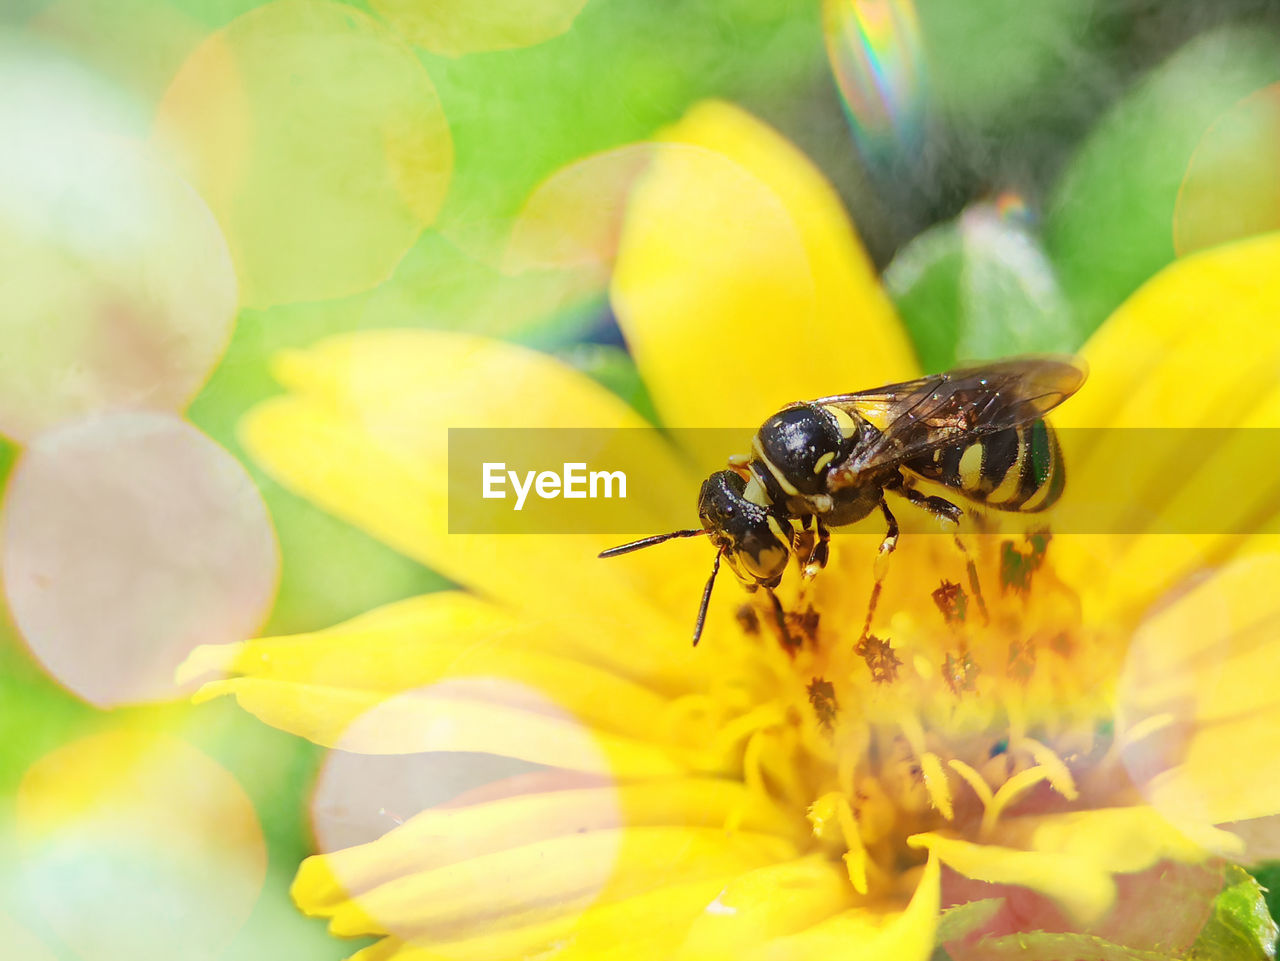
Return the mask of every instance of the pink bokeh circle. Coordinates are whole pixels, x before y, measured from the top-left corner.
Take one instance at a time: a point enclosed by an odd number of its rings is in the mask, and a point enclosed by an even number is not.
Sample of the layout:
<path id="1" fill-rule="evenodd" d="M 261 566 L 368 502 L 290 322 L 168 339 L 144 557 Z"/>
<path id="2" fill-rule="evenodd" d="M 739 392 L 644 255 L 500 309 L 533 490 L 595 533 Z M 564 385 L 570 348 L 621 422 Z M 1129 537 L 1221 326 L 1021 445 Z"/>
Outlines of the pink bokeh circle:
<path id="1" fill-rule="evenodd" d="M 39 435 L 20 458 L 8 485 L 3 521 L 3 566 L 5 590 L 14 619 L 35 656 L 55 679 L 86 701 L 102 707 L 170 699 L 185 693 L 173 680 L 174 670 L 197 645 L 233 642 L 255 633 L 270 610 L 280 569 L 278 548 L 262 497 L 241 465 L 219 446 L 177 416 L 148 412 L 113 414 L 76 423 Z"/>

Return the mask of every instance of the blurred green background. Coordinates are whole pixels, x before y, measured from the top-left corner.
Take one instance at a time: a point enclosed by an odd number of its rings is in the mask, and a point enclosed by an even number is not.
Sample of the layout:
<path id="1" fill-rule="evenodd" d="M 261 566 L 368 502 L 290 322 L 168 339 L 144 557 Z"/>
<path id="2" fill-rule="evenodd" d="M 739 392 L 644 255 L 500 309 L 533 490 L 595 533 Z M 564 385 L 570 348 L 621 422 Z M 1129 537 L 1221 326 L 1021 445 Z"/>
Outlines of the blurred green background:
<path id="1" fill-rule="evenodd" d="M 724 97 L 772 124 L 812 159 L 836 186 L 910 329 L 922 364 L 928 371 L 1000 353 L 1075 349 L 1128 294 L 1180 253 L 1172 226 L 1194 156 L 1213 156 L 1214 132 L 1242 100 L 1280 81 L 1280 5 L 1266 0 L 965 0 L 919 0 L 915 60 L 890 30 L 868 42 L 891 76 L 910 85 L 881 92 L 910 122 L 888 137 L 840 96 L 819 4 L 786 0 L 589 0 L 567 27 L 538 42 L 518 38 L 510 49 L 458 50 L 490 42 L 457 3 L 458 31 L 443 31 L 434 51 L 394 41 L 425 69 L 452 141 L 452 176 L 433 216 L 402 255 L 389 256 L 390 275 L 323 297 L 269 275 L 255 306 L 241 307 L 226 354 L 185 413 L 190 422 L 242 461 L 264 497 L 283 557 L 279 590 L 264 631 L 275 634 L 319 629 L 387 602 L 444 586 L 443 579 L 278 487 L 242 455 L 235 426 L 246 409 L 279 391 L 268 369 L 273 354 L 337 332 L 391 326 L 431 326 L 497 335 L 558 353 L 653 416 L 600 289 L 561 296 L 551 279 L 506 277 L 483 257 L 537 185 L 559 168 L 596 152 L 650 137 L 704 97 Z M 306 811 L 322 750 L 259 724 L 228 700 L 99 710 L 57 684 L 33 658 L 9 620 L 0 637 L 0 907 L 44 940 L 52 958 L 79 957 L 47 920 L 27 910 L 22 852 L 11 831 L 14 797 L 28 767 L 51 751 L 96 731 L 135 726 L 175 733 L 215 759 L 237 778 L 255 806 L 267 846 L 269 871 L 255 910 L 222 956 L 229 959 L 340 958 L 353 951 L 295 912 L 286 891 L 297 862 L 312 850 Z M 139 136 L 150 136 L 174 77 L 202 43 L 260 6 L 248 0 L 10 0 L 0 14 L 0 58 L 21 50 L 82 65 L 91 80 L 125 101 Z M 1280 140 L 1280 122 L 1264 109 L 1230 131 L 1213 184 L 1251 176 Z M 1257 219 L 1272 197 L 1245 196 L 1209 224 L 1186 222 L 1185 249 L 1279 225 Z M 335 65 L 331 99 L 347 87 L 366 97 L 401 82 L 374 53 Z M 265 211 L 280 242 L 307 244 L 286 209 Z M 393 5 L 349 4 L 380 24 Z M 6 442 L 0 472 L 7 478 L 22 446 Z M 324 48 L 297 68 L 303 84 L 323 62 Z M 1256 181 L 1280 194 L 1274 166 Z M 281 132 L 310 118 L 277 116 Z"/>

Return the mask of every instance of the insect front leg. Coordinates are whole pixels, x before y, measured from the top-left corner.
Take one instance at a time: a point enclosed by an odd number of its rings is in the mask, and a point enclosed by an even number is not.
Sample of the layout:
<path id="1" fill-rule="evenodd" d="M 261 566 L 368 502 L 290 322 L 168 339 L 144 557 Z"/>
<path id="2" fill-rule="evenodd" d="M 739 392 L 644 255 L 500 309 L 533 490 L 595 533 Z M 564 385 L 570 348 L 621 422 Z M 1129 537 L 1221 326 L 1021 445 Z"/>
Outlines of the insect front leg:
<path id="1" fill-rule="evenodd" d="M 820 518 L 815 518 L 816 540 L 804 569 L 804 576 L 811 581 L 821 569 L 825 568 L 829 558 L 830 531 Z"/>
<path id="2" fill-rule="evenodd" d="M 899 526 L 882 494 L 879 505 L 887 524 L 886 534 L 880 546 L 874 569 L 874 582 L 862 635 L 863 639 L 869 636 L 874 614 L 888 569 L 889 557 L 896 547 L 899 536 Z"/>
<path id="3" fill-rule="evenodd" d="M 801 519 L 802 529 L 796 533 L 793 543 L 793 553 L 801 569 L 801 574 L 805 584 L 813 580 L 829 561 L 829 551 L 830 531 L 819 517 L 812 515 L 806 515 Z"/>
<path id="4" fill-rule="evenodd" d="M 781 602 L 772 588 L 766 587 L 766 591 L 772 607 L 776 623 L 780 633 L 782 641 L 787 648 L 794 648 L 799 645 L 799 641 L 793 637 L 788 627 L 786 614 Z"/>
<path id="5" fill-rule="evenodd" d="M 810 587 L 819 571 L 826 565 L 829 557 L 829 530 L 816 515 L 807 514 L 799 516 L 800 525 L 793 535 L 791 547 L 800 575 L 794 610 L 788 617 L 792 619 L 793 631 L 810 640 L 815 640 L 818 615 L 809 600 Z"/>

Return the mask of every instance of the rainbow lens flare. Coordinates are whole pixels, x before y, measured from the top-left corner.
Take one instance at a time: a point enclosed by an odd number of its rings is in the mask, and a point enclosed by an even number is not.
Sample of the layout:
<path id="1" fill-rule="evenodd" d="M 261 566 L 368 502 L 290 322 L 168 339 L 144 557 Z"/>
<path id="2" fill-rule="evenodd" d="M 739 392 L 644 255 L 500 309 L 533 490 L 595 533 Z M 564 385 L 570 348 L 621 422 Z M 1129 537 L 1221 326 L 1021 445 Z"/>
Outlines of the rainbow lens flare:
<path id="1" fill-rule="evenodd" d="M 831 68 L 858 146 L 870 161 L 881 163 L 918 147 L 923 136 L 926 95 L 926 73 L 919 22 L 913 0 L 823 0 L 823 25 Z"/>

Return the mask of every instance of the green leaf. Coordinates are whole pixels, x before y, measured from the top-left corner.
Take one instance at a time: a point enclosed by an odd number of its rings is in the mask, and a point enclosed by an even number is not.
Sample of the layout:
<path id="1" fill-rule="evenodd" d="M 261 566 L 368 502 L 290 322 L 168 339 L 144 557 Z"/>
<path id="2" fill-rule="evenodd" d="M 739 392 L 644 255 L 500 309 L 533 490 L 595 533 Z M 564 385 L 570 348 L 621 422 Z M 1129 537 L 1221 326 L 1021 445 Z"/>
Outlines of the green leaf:
<path id="1" fill-rule="evenodd" d="M 983 939 L 974 948 L 987 961 L 1014 959 L 1020 961 L 1274 961 L 1278 929 L 1269 914 L 1261 885 L 1242 868 L 1232 865 L 1225 868 L 1224 885 L 1214 903 L 1213 912 L 1189 954 L 1185 956 L 1127 947 L 1096 936 L 1081 933 L 1036 931 Z"/>
<path id="2" fill-rule="evenodd" d="M 1214 903 L 1213 912 L 1192 949 L 1188 961 L 1271 961 L 1276 957 L 1277 926 L 1268 909 L 1264 888 L 1244 869 L 1230 864 L 1226 869 L 1224 886 Z"/>
<path id="3" fill-rule="evenodd" d="M 776 103 L 780 92 L 807 85 L 826 68 L 818 4 L 797 4 L 782 0 L 674 0 L 664 3 L 588 3 L 565 35 L 528 48 L 450 58 L 421 53 L 449 119 L 458 160 L 453 184 L 436 226 L 449 236 L 487 232 L 485 221 L 512 215 L 535 185 L 562 165 L 593 152 L 651 136 L 658 127 L 676 120 L 693 103 L 708 96 L 748 103 Z"/>
<path id="4" fill-rule="evenodd" d="M 974 949 L 986 961 L 1003 961 L 1010 958 L 1019 961 L 1176 961 L 1166 953 L 1132 949 L 1096 936 L 1078 933 L 1033 931 L 994 938 L 985 938 Z"/>
<path id="5" fill-rule="evenodd" d="M 989 922 L 1005 903 L 1004 898 L 987 898 L 956 905 L 943 910 L 939 918 L 935 940 L 939 944 L 944 944 L 964 937 Z"/>
<path id="6" fill-rule="evenodd" d="M 971 208 L 962 219 L 965 257 L 960 296 L 964 312 L 958 333 L 957 356 L 958 361 L 986 359 L 1013 354 L 1070 351 L 1083 341 L 1072 327 L 1070 313 L 1052 267 L 1033 232 L 1017 219 L 1000 215 L 994 205 L 984 204 Z"/>
<path id="7" fill-rule="evenodd" d="M 426 230 L 398 265 L 392 277 L 367 295 L 367 303 L 357 320 L 363 328 L 422 327 L 460 331 L 475 335 L 515 340 L 537 346 L 571 341 L 588 329 L 598 316 L 603 292 L 585 287 L 582 273 L 556 269 L 532 270 L 509 274 L 470 255 L 438 232 Z"/>
<path id="8" fill-rule="evenodd" d="M 1208 126 L 1239 99 L 1280 78 L 1280 40 L 1267 30 L 1232 26 L 1207 33 L 1190 42 L 1121 98 L 1101 121 L 1067 165 L 1050 198 L 1045 227 L 1045 245 L 1057 268 L 1062 287 L 1076 314 L 1076 328 L 1088 335 L 1132 292 L 1174 258 L 1173 216 L 1177 195 L 1193 151 Z"/>
<path id="9" fill-rule="evenodd" d="M 960 300 L 960 278 L 963 270 L 964 256 L 958 230 L 953 222 L 926 230 L 904 246 L 885 271 L 884 283 L 908 331 L 924 371 L 935 372 L 953 367 L 956 357 L 956 346 L 963 310 Z"/>
<path id="10" fill-rule="evenodd" d="M 885 284 L 911 334 L 924 368 L 932 372 L 967 362 L 1023 353 L 1071 351 L 1084 339 L 1061 292 L 1055 273 L 1021 207 L 986 202 L 972 205 L 958 219 L 927 231 L 905 246 L 885 272 Z"/>
<path id="11" fill-rule="evenodd" d="M 998 127 L 1017 127 L 1029 114 L 1075 91 L 1080 60 L 1078 49 L 1093 12 L 1091 0 L 916 0 L 931 73 L 931 88 L 952 116 L 963 121 Z"/>

